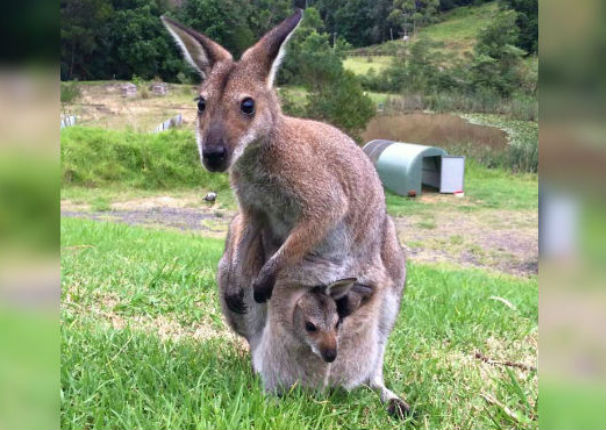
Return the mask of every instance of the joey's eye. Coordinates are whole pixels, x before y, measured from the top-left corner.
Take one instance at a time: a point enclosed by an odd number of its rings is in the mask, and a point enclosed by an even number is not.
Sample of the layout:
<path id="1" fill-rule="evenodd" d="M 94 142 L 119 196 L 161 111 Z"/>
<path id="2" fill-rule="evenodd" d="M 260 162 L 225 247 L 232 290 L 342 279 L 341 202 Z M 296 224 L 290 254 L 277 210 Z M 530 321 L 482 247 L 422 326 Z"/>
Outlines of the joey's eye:
<path id="1" fill-rule="evenodd" d="M 253 99 L 249 97 L 246 97 L 241 103 L 241 110 L 245 115 L 250 116 L 254 115 L 255 111 L 255 103 Z"/>
<path id="2" fill-rule="evenodd" d="M 317 328 L 314 324 L 310 322 L 306 322 L 305 327 L 305 329 L 309 332 L 314 332 L 318 329 Z"/>
<path id="3" fill-rule="evenodd" d="M 200 113 L 204 112 L 204 111 L 206 107 L 206 103 L 205 99 L 201 96 L 196 99 L 198 103 L 197 102 L 198 112 Z"/>
<path id="4" fill-rule="evenodd" d="M 341 320 L 338 320 L 335 326 L 335 329 L 338 329 L 341 323 Z"/>

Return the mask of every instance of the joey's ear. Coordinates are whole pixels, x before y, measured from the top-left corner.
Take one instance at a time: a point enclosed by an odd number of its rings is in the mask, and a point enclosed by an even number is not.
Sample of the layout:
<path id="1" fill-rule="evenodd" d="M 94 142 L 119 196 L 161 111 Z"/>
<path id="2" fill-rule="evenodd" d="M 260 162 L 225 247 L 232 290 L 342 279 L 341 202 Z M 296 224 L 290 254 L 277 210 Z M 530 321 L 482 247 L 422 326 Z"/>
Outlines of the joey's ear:
<path id="1" fill-rule="evenodd" d="M 330 284 L 326 287 L 326 291 L 327 295 L 331 296 L 334 300 L 338 300 L 343 297 L 347 295 L 350 290 L 356 282 L 356 278 L 348 278 L 342 279 L 337 281 Z"/>
<path id="2" fill-rule="evenodd" d="M 162 15 L 161 20 L 182 50 L 185 58 L 189 63 L 201 73 L 203 79 L 206 78 L 215 64 L 222 61 L 231 61 L 232 57 L 230 53 L 220 45 L 204 35 L 184 26 L 184 25 Z"/>
<path id="3" fill-rule="evenodd" d="M 288 40 L 294 32 L 302 18 L 304 12 L 298 8 L 295 13 L 283 21 L 267 33 L 253 46 L 244 53 L 241 60 L 242 61 L 252 66 L 251 70 L 258 74 L 258 78 L 265 80 L 268 88 L 272 88 L 277 71 L 285 52 L 285 46 Z"/>

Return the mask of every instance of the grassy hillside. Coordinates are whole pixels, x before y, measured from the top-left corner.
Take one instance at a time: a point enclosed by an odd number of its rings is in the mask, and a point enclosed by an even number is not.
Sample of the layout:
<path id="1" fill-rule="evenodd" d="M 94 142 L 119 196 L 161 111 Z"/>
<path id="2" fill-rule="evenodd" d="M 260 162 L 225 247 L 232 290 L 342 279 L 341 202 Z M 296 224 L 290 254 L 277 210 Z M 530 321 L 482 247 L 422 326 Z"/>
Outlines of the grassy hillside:
<path id="1" fill-rule="evenodd" d="M 442 15 L 440 22 L 421 28 L 415 37 L 426 37 L 432 41 L 442 45 L 439 51 L 449 57 L 461 58 L 467 53 L 471 53 L 474 49 L 479 31 L 489 25 L 492 19 L 500 12 L 497 1 L 475 6 L 469 6 L 456 8 Z M 405 42 L 401 40 L 397 40 L 353 50 L 350 55 L 344 62 L 345 67 L 357 74 L 364 75 L 372 68 L 378 73 L 389 65 L 392 58 L 395 53 L 406 49 L 411 42 Z M 537 57 L 531 57 L 525 61 L 525 66 L 532 72 L 537 70 Z"/>
<path id="2" fill-rule="evenodd" d="M 489 24 L 495 15 L 499 13 L 497 1 L 477 6 L 461 7 L 453 10 L 445 14 L 441 22 L 422 28 L 419 32 L 418 36 L 424 36 L 433 41 L 444 44 L 445 51 L 455 54 L 461 55 L 466 52 L 471 52 L 474 48 L 478 32 Z"/>

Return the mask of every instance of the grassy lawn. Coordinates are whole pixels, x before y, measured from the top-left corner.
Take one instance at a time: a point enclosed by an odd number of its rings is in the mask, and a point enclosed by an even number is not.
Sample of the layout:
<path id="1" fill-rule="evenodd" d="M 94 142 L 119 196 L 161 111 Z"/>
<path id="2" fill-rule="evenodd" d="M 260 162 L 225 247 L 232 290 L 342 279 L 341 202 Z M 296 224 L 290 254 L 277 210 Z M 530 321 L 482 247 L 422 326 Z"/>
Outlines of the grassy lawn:
<path id="1" fill-rule="evenodd" d="M 387 384 L 406 397 L 414 409 L 413 419 L 400 423 L 388 417 L 374 392 L 362 387 L 348 394 L 340 389 L 330 394 L 302 392 L 297 388 L 281 399 L 263 396 L 259 379 L 251 373 L 249 354 L 223 325 L 215 290 L 215 269 L 223 248 L 223 240 L 108 223 L 71 219 L 62 219 L 62 386 L 61 424 L 64 429 L 97 428 L 330 428 L 536 428 L 537 372 L 492 365 L 475 358 L 476 351 L 493 360 L 535 365 L 537 334 L 537 280 L 491 275 L 478 270 L 458 270 L 450 267 L 411 265 L 401 314 L 388 346 L 385 368 Z"/>
<path id="2" fill-rule="evenodd" d="M 468 211 L 485 209 L 526 210 L 537 210 L 538 204 L 538 179 L 536 174 L 516 174 L 500 169 L 489 169 L 480 165 L 472 160 L 467 159 L 465 177 L 465 199 L 458 199 L 450 195 L 422 194 L 422 198 L 411 199 L 402 197 L 386 190 L 386 200 L 388 211 L 392 216 L 405 216 L 415 213 L 430 213 L 438 211 Z"/>

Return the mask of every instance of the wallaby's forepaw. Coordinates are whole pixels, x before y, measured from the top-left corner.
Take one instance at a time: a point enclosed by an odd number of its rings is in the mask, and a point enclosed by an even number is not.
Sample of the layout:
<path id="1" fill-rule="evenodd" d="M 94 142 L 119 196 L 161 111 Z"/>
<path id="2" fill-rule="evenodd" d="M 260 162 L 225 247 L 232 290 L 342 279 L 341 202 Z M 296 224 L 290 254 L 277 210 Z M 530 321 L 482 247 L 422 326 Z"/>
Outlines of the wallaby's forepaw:
<path id="1" fill-rule="evenodd" d="M 275 280 L 273 276 L 263 276 L 260 274 L 253 284 L 254 294 L 254 300 L 258 303 L 263 303 L 271 298 Z"/>
<path id="2" fill-rule="evenodd" d="M 240 289 L 238 293 L 232 294 L 225 293 L 224 298 L 228 309 L 233 312 L 239 314 L 244 314 L 248 311 L 244 302 L 244 290 Z"/>
<path id="3" fill-rule="evenodd" d="M 404 419 L 410 414 L 410 409 L 409 405 L 402 400 L 398 398 L 393 398 L 388 401 L 387 412 L 392 416 L 398 419 Z"/>

